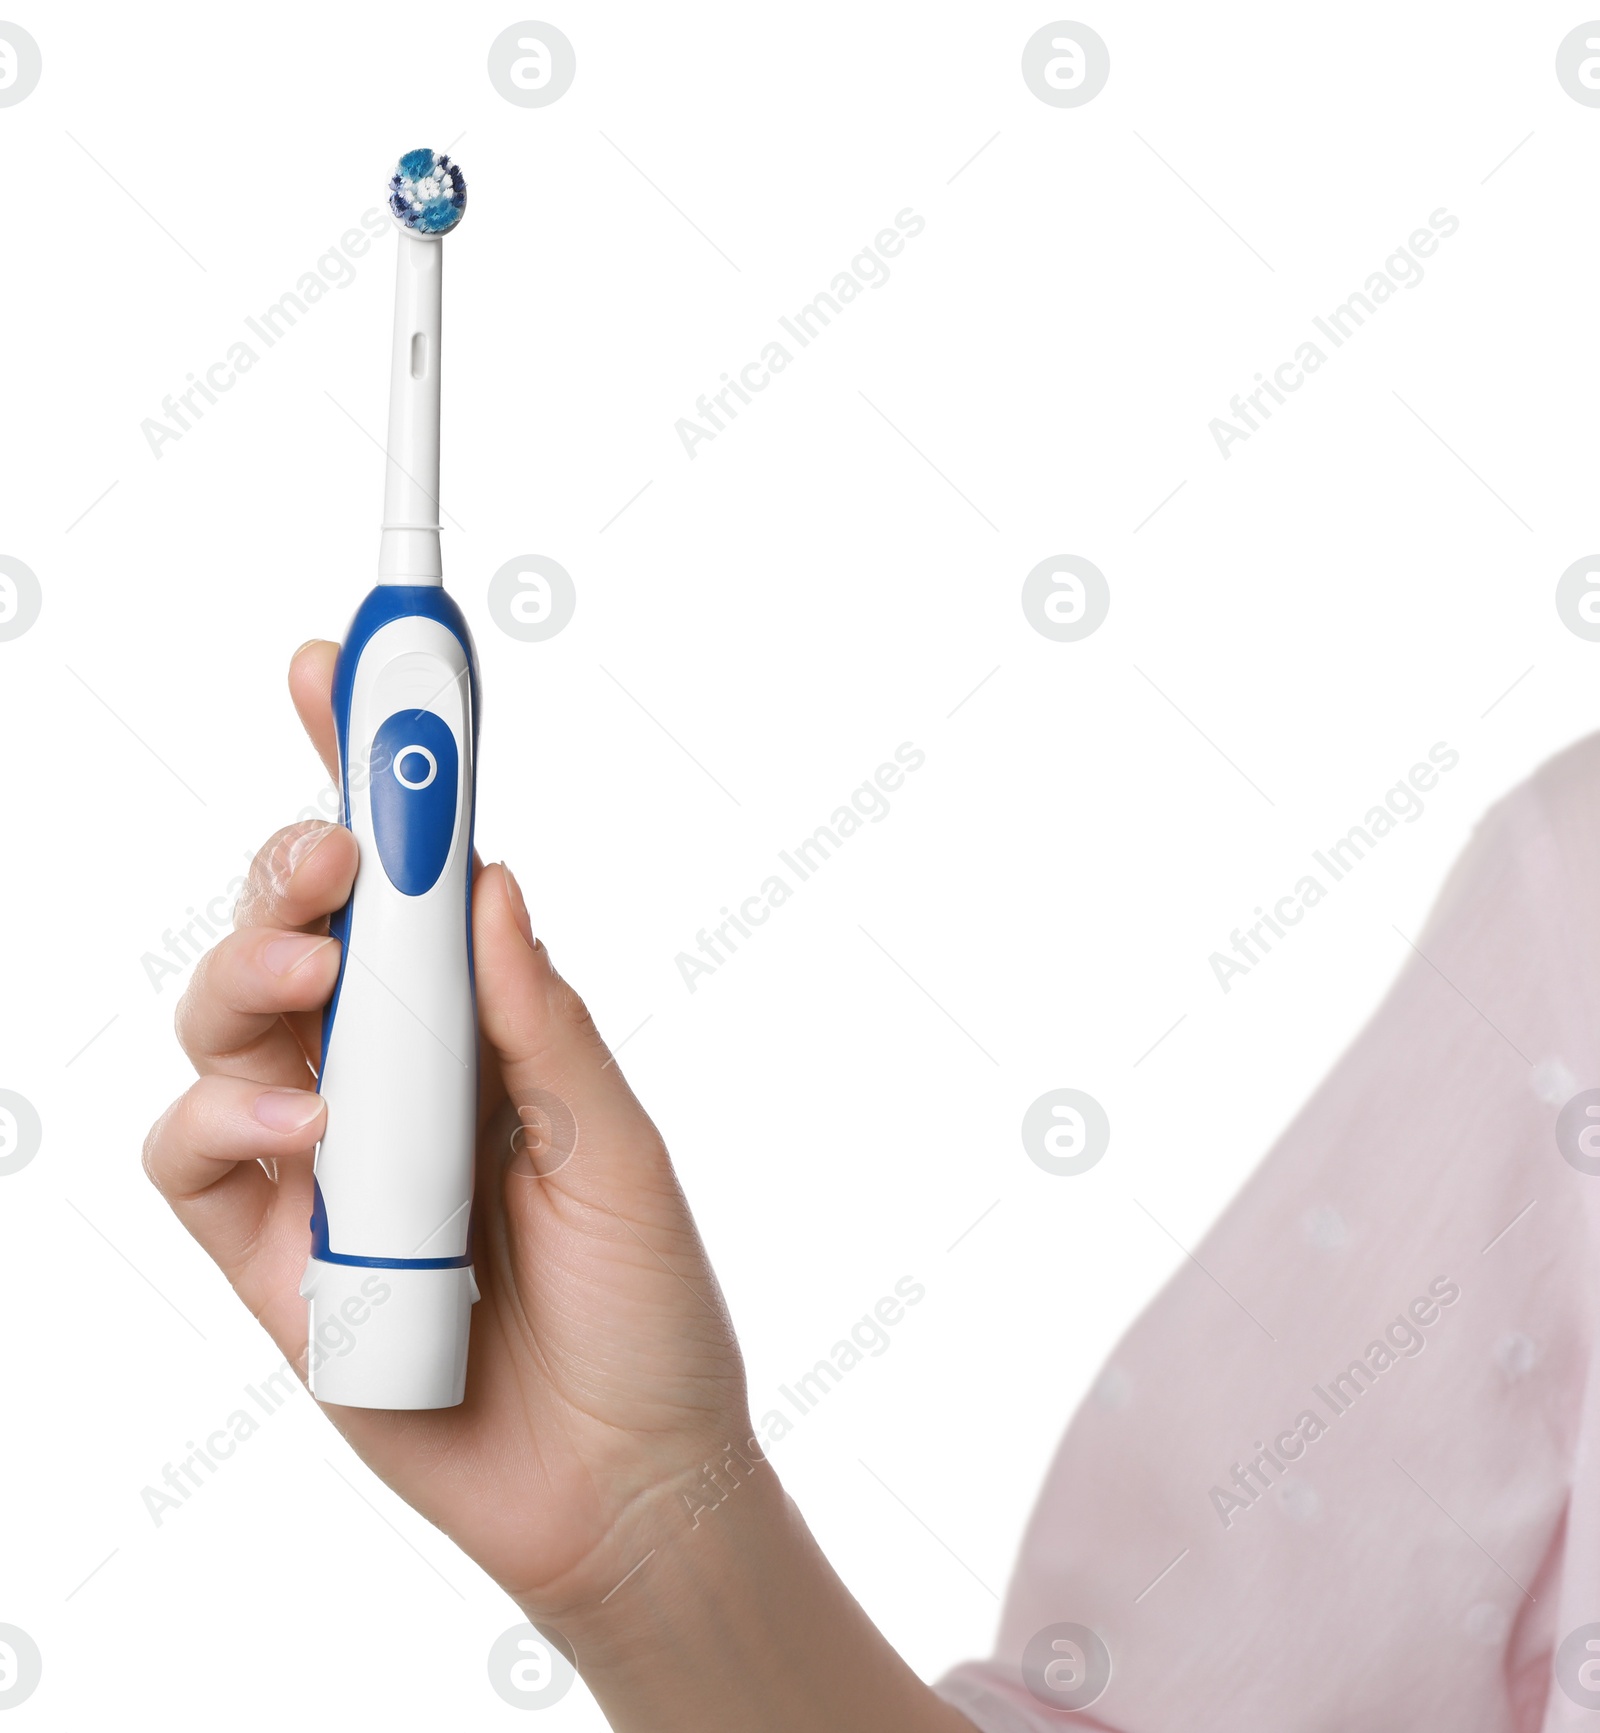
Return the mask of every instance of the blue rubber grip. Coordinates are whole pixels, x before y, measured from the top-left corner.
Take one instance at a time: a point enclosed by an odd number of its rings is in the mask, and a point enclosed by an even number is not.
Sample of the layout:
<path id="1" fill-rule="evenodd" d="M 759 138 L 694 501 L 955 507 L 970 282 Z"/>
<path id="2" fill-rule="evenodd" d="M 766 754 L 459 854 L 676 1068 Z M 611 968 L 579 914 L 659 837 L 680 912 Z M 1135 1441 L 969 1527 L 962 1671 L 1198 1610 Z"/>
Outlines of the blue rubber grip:
<path id="1" fill-rule="evenodd" d="M 349 716 L 356 667 L 366 643 L 383 625 L 414 614 L 433 619 L 447 627 L 464 647 L 470 671 L 474 764 L 476 760 L 481 698 L 476 651 L 467 621 L 452 597 L 440 587 L 431 585 L 379 585 L 369 592 L 354 614 L 337 658 L 331 696 L 341 783 L 341 822 L 348 828 L 351 823 L 349 780 Z M 350 903 L 346 903 L 330 918 L 330 933 L 341 941 L 339 976 L 324 1015 L 318 1073 L 320 1089 L 329 1036 L 336 1016 L 349 952 Z M 470 919 L 468 925 L 469 968 L 473 967 Z M 469 864 L 469 909 L 473 867 Z M 473 846 L 475 835 L 469 835 L 469 848 Z"/>
<path id="2" fill-rule="evenodd" d="M 370 757 L 372 819 L 381 863 L 390 882 L 406 896 L 420 896 L 433 886 L 446 864 L 455 827 L 459 766 L 455 739 L 445 721 L 431 711 L 401 710 L 382 722 L 373 740 Z"/>

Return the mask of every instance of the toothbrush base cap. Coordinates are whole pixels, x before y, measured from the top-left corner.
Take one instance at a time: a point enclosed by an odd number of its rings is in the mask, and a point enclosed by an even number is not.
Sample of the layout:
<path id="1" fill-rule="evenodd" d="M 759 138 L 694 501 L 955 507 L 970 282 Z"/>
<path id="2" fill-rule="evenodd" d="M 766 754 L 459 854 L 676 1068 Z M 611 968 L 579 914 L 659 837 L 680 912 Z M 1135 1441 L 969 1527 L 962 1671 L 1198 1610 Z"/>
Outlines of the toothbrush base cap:
<path id="1" fill-rule="evenodd" d="M 388 1411 L 440 1409 L 459 1405 L 464 1399 L 471 1306 L 480 1297 L 471 1267 L 436 1269 L 336 1264 L 309 1258 L 300 1292 L 309 1300 L 309 1388 L 319 1403 Z"/>

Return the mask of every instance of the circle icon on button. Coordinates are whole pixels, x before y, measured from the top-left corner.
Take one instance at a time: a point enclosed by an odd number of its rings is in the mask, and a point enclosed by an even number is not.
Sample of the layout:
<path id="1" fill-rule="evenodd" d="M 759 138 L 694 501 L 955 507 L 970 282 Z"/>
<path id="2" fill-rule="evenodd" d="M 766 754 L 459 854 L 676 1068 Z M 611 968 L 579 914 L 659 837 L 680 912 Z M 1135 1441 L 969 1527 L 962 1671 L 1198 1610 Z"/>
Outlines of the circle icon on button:
<path id="1" fill-rule="evenodd" d="M 396 779 L 406 789 L 415 791 L 430 787 L 437 774 L 437 762 L 433 753 L 422 745 L 413 743 L 402 748 L 395 756 L 393 767 Z"/>

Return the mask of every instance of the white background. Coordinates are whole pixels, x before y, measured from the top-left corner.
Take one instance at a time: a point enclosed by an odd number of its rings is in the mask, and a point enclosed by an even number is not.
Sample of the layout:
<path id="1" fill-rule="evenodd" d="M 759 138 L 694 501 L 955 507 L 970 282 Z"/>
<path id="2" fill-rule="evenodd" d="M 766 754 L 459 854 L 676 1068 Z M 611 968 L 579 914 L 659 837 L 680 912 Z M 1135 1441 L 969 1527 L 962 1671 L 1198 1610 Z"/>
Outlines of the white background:
<path id="1" fill-rule="evenodd" d="M 1598 112 L 1568 98 L 1553 71 L 1570 7 L 1094 5 L 1111 80 L 1087 107 L 1046 107 L 1020 77 L 1022 43 L 1060 13 L 1025 5 L 561 6 L 578 76 L 552 107 L 514 108 L 489 83 L 485 55 L 516 9 L 396 4 L 252 9 L 27 4 L 44 78 L 0 123 L 6 178 L 2 552 L 39 575 L 42 616 L 0 652 L 6 826 L 0 1080 L 39 1108 L 43 1151 L 0 1185 L 0 1301 L 4 1314 L 0 1618 L 34 1635 L 47 1672 L 18 1725 L 99 1726 L 136 1709 L 251 1728 L 379 1713 L 393 1726 L 516 1724 L 485 1678 L 488 1645 L 520 1616 L 497 1589 L 368 1474 L 300 1395 L 158 1530 L 139 1494 L 235 1408 L 278 1357 L 139 1171 L 144 1127 L 188 1079 L 170 1027 L 181 979 L 153 989 L 142 960 L 326 786 L 288 706 L 283 668 L 300 640 L 341 634 L 375 567 L 394 241 L 386 238 L 192 430 L 153 457 L 139 428 L 377 203 L 398 150 L 453 145 L 472 187 L 466 224 L 447 244 L 444 488 L 447 579 L 477 633 L 486 694 L 478 839 L 519 871 L 539 931 L 613 1040 L 672 1147 L 743 1336 L 757 1416 L 905 1275 L 928 1297 L 774 1453 L 781 1472 L 853 1591 L 925 1677 L 987 1647 L 1013 1552 L 1056 1437 L 1122 1329 L 1199 1237 L 1379 999 L 1480 810 L 1593 722 L 1600 654 L 1557 618 L 1556 577 L 1594 547 Z M 1271 956 L 1224 995 L 1206 960 L 1440 740 L 1460 766 Z M 690 995 L 673 959 L 906 740 L 927 765 L 740 953 Z M 724 434 L 686 458 L 673 426 L 909 205 L 926 231 Z M 1221 458 L 1207 426 L 1443 206 L 1460 231 L 1259 433 Z M 1063 1085 L 1090 1091 L 1111 1115 L 1111 1153 L 1084 1177 L 1053 1179 L 1026 1160 L 1018 1125 L 1036 1096 Z M 546 644 L 515 643 L 486 611 L 490 574 L 527 552 L 561 561 L 578 587 L 574 622 Z M 1036 634 L 1018 600 L 1027 570 L 1058 552 L 1095 561 L 1113 593 L 1107 624 L 1077 645 Z M 581 1685 L 539 1725 L 603 1725 Z"/>

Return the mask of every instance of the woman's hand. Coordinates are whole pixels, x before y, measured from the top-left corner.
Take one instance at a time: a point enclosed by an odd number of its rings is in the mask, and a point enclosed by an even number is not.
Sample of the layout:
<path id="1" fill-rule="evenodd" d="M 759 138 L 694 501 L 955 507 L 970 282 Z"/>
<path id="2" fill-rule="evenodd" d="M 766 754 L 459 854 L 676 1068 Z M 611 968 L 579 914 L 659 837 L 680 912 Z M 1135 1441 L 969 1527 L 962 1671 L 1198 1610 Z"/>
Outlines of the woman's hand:
<path id="1" fill-rule="evenodd" d="M 397 1413 L 328 1407 L 329 1416 L 375 1471 L 459 1544 L 528 1609 L 559 1624 L 564 1610 L 608 1593 L 639 1556 L 619 1551 L 618 1517 L 641 1501 L 674 1496 L 698 1465 L 749 1437 L 742 1366 L 723 1302 L 661 1140 L 575 993 L 554 969 L 508 868 L 493 865 L 476 873 L 472 913 L 482 1058 L 475 1264 L 482 1297 L 473 1310 L 467 1400 L 454 1410 Z M 309 1250 L 313 1150 L 325 1123 L 314 1075 L 323 1007 L 339 973 L 339 943 L 327 936 L 328 918 L 350 895 L 358 846 L 343 826 L 303 822 L 278 833 L 256 858 L 230 934 L 202 960 L 177 1011 L 177 1033 L 200 1078 L 151 1129 L 144 1156 L 150 1177 L 304 1378 L 308 1307 L 297 1291 Z M 289 680 L 298 711 L 331 774 L 336 766 L 329 692 L 336 646 L 312 642 L 295 655 Z"/>
<path id="2" fill-rule="evenodd" d="M 554 970 L 508 869 L 493 865 L 476 873 L 472 910 L 482 1074 L 474 1259 L 482 1298 L 473 1310 L 466 1401 L 455 1409 L 415 1412 L 325 1410 L 370 1467 L 505 1586 L 532 1621 L 560 1631 L 614 1727 L 627 1733 L 971 1733 L 970 1723 L 918 1682 L 838 1581 L 751 1437 L 742 1364 L 722 1299 L 661 1140 L 572 989 Z M 312 1068 L 340 960 L 327 917 L 348 899 L 358 865 L 355 838 L 339 825 L 305 823 L 280 831 L 256 858 L 230 933 L 203 958 L 177 1012 L 178 1035 L 200 1078 L 153 1126 L 144 1153 L 150 1177 L 304 1378 L 308 1307 L 297 1291 L 309 1256 L 313 1153 L 325 1122 Z M 336 768 L 330 693 L 335 645 L 312 642 L 295 655 L 289 679 L 297 710 L 331 774 Z"/>

